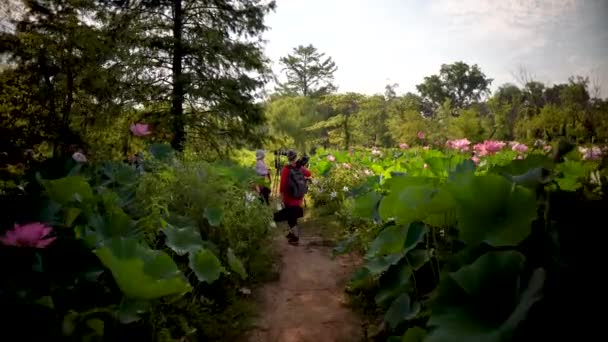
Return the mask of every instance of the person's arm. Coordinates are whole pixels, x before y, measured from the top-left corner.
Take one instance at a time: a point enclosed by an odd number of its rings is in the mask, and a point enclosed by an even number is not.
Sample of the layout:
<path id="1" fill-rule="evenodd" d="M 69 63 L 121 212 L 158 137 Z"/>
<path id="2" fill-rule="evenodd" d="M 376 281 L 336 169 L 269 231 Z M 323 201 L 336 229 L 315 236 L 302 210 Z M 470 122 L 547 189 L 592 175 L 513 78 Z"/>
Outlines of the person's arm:
<path id="1" fill-rule="evenodd" d="M 280 192 L 285 194 L 288 183 L 289 172 L 289 168 L 288 167 L 284 167 L 282 170 L 281 174 L 280 183 Z"/>
<path id="2" fill-rule="evenodd" d="M 310 178 L 312 175 L 310 171 L 311 170 L 307 170 L 309 169 L 303 167 L 303 173 L 306 178 Z"/>

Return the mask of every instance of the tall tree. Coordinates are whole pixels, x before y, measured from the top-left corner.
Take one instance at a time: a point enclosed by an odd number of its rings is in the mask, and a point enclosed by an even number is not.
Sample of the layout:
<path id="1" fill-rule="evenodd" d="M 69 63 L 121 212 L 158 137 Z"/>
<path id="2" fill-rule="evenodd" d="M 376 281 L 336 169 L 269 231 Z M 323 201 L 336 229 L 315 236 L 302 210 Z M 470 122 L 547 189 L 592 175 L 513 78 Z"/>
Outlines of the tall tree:
<path id="1" fill-rule="evenodd" d="M 134 37 L 136 44 L 133 51 L 141 63 L 136 67 L 141 71 L 132 75 L 151 90 L 148 102 L 171 102 L 170 113 L 173 131 L 172 146 L 178 150 L 183 150 L 187 132 L 194 139 L 204 140 L 209 146 L 218 149 L 221 144 L 240 144 L 252 137 L 248 126 L 262 124 L 262 108 L 254 103 L 256 94 L 266 82 L 268 73 L 267 61 L 263 54 L 261 34 L 268 28 L 264 25 L 265 15 L 275 7 L 274 1 L 254 0 L 157 0 L 131 5 L 133 11 L 138 11 L 137 26 Z"/>
<path id="2" fill-rule="evenodd" d="M 5 70 L 3 75 L 7 84 L 29 84 L 29 89 L 20 96 L 22 102 L 32 103 L 31 109 L 39 105 L 39 109 L 36 113 L 22 112 L 18 115 L 23 119 L 30 118 L 38 122 L 48 122 L 42 135 L 29 130 L 29 136 L 22 136 L 19 144 L 30 147 L 32 142 L 27 139 L 36 136 L 53 145 L 55 154 L 64 154 L 71 143 L 83 145 L 87 128 L 104 116 L 117 114 L 117 99 L 127 92 L 121 81 L 121 67 L 116 65 L 117 54 L 116 47 L 121 39 L 114 27 L 108 24 L 107 20 L 109 13 L 95 0 L 22 0 L 15 5 L 19 10 L 19 15 L 14 18 L 12 27 L 0 33 L 0 53 L 8 54 L 12 70 Z M 20 89 L 16 86 L 11 89 Z"/>
<path id="3" fill-rule="evenodd" d="M 280 62 L 288 80 L 284 83 L 279 83 L 277 91 L 283 94 L 290 95 L 313 96 L 319 96 L 331 93 L 337 88 L 332 84 L 337 66 L 331 57 L 325 57 L 325 53 L 320 53 L 313 45 L 303 46 L 301 45 L 293 49 L 293 53 L 281 58 Z"/>
<path id="4" fill-rule="evenodd" d="M 452 108 L 458 110 L 466 107 L 481 100 L 490 93 L 489 87 L 493 80 L 487 77 L 479 68 L 476 64 L 470 66 L 463 62 L 457 62 L 452 64 L 443 64 L 438 75 L 429 76 L 424 78 L 424 82 L 416 86 L 429 110 L 431 114 L 448 99 L 451 99 Z"/>
<path id="5" fill-rule="evenodd" d="M 272 100 L 266 104 L 265 113 L 268 123 L 270 133 L 276 148 L 290 146 L 294 146 L 301 151 L 306 151 L 313 143 L 317 142 L 318 136 L 306 128 L 321 119 L 321 115 L 318 110 L 318 105 L 316 101 L 308 97 L 299 96 L 301 97 L 279 97 Z"/>

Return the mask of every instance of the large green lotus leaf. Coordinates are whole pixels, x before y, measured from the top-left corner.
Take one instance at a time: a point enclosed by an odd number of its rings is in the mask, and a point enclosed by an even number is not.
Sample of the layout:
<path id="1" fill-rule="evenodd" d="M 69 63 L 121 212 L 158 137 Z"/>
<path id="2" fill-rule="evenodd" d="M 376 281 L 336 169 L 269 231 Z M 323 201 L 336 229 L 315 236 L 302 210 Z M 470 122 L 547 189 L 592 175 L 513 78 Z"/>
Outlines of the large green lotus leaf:
<path id="1" fill-rule="evenodd" d="M 403 293 L 396 299 L 393 302 L 387 311 L 385 315 L 384 319 L 387 324 L 388 328 L 392 330 L 396 329 L 402 322 L 415 318 L 420 311 L 421 307 L 420 303 L 411 301 L 410 297 L 407 293 Z"/>
<path id="2" fill-rule="evenodd" d="M 556 180 L 561 190 L 574 191 L 582 186 L 581 179 L 589 175 L 591 168 L 584 162 L 569 160 L 562 163 L 556 165 L 556 170 L 562 174 L 562 177 L 557 178 Z"/>
<path id="3" fill-rule="evenodd" d="M 66 227 L 71 227 L 74 222 L 78 217 L 81 214 L 82 210 L 78 208 L 68 207 L 70 208 L 64 208 L 63 212 L 64 222 Z"/>
<path id="4" fill-rule="evenodd" d="M 231 248 L 228 248 L 227 254 L 228 264 L 231 270 L 235 272 L 240 275 L 242 279 L 246 279 L 248 275 L 243 264 L 240 259 L 236 256 Z"/>
<path id="5" fill-rule="evenodd" d="M 394 217 L 398 223 L 409 223 L 415 221 L 420 221 L 426 218 L 429 214 L 430 205 L 436 191 L 435 187 L 427 185 L 413 185 L 397 191 L 391 190 L 389 195 L 382 199 L 379 209 L 379 213 L 383 220 L 387 220 Z"/>
<path id="6" fill-rule="evenodd" d="M 530 225 L 536 216 L 536 198 L 533 192 L 523 187 L 514 184 L 499 175 L 487 175 L 481 176 L 467 175 L 458 178 L 447 185 L 455 201 L 458 218 L 459 237 L 468 244 L 473 245 L 478 244 L 484 241 L 493 246 L 501 246 L 518 245 L 530 232 Z"/>
<path id="7" fill-rule="evenodd" d="M 222 210 L 219 208 L 207 207 L 209 208 L 205 208 L 203 215 L 205 219 L 209 222 L 210 225 L 216 227 L 220 225 L 222 216 L 223 214 Z"/>
<path id="8" fill-rule="evenodd" d="M 427 164 L 428 168 L 432 173 L 438 177 L 444 178 L 448 176 L 449 166 L 450 160 L 447 158 L 437 157 L 424 158 L 426 164 Z"/>
<path id="9" fill-rule="evenodd" d="M 406 253 L 415 248 L 418 244 L 423 241 L 424 237 L 427 232 L 427 228 L 423 223 L 416 222 L 409 225 L 408 230 L 405 241 L 403 247 L 403 253 Z"/>
<path id="10" fill-rule="evenodd" d="M 517 184 L 525 187 L 531 189 L 536 190 L 540 186 L 544 185 L 550 181 L 550 171 L 546 169 L 542 168 L 533 168 L 522 174 L 512 175 L 507 175 L 507 179 L 508 179 Z"/>
<path id="11" fill-rule="evenodd" d="M 385 306 L 400 295 L 410 290 L 411 288 L 410 279 L 413 273 L 412 270 L 407 263 L 401 262 L 398 264 L 390 267 L 387 272 L 382 275 L 379 280 L 379 290 L 375 298 L 376 305 Z"/>
<path id="12" fill-rule="evenodd" d="M 415 270 L 419 269 L 431 260 L 430 253 L 425 249 L 414 249 L 407 253 L 406 257 L 407 257 L 408 264 Z"/>
<path id="13" fill-rule="evenodd" d="M 381 255 L 370 258 L 363 266 L 368 270 L 371 275 L 376 276 L 384 272 L 391 266 L 396 264 L 404 257 L 404 253 L 400 252 L 401 253 L 397 253 L 386 255 Z"/>
<path id="14" fill-rule="evenodd" d="M 184 255 L 189 252 L 195 252 L 202 248 L 203 248 L 203 241 L 198 228 L 192 226 L 188 226 L 180 228 L 168 224 L 162 231 L 166 236 L 165 244 L 179 255 Z"/>
<path id="15" fill-rule="evenodd" d="M 472 264 L 463 267 L 458 271 L 450 274 L 442 280 L 438 290 L 438 295 L 432 307 L 432 315 L 428 323 L 433 329 L 427 340 L 432 342 L 471 341 L 502 341 L 501 336 L 508 336 L 514 328 L 511 317 L 514 311 L 521 317 L 522 312 L 517 312 L 519 294 L 518 290 L 519 278 L 524 266 L 525 258 L 521 253 L 514 251 L 489 252 L 479 258 Z"/>
<path id="16" fill-rule="evenodd" d="M 380 233 L 372 243 L 365 257 L 368 258 L 378 255 L 386 255 L 398 253 L 404 254 L 415 247 L 423 238 L 427 228 L 422 224 L 418 223 L 413 223 L 407 226 L 401 225 L 387 227 Z"/>
<path id="17" fill-rule="evenodd" d="M 220 261 L 212 252 L 206 249 L 202 249 L 197 252 L 189 254 L 189 267 L 193 270 L 200 282 L 206 282 L 210 284 L 216 281 L 225 270 Z"/>
<path id="18" fill-rule="evenodd" d="M 451 180 L 457 179 L 459 177 L 464 175 L 471 174 L 475 173 L 476 167 L 475 163 L 470 159 L 466 159 L 457 164 L 454 168 L 449 174 L 448 179 Z"/>
<path id="19" fill-rule="evenodd" d="M 554 163 L 551 158 L 545 155 L 539 154 L 531 154 L 524 159 L 520 159 L 512 160 L 506 164 L 499 164 L 491 167 L 489 171 L 496 174 L 521 175 L 527 172 L 532 169 L 539 168 L 551 169 Z"/>
<path id="20" fill-rule="evenodd" d="M 439 180 L 434 177 L 408 176 L 404 176 L 400 177 L 394 177 L 388 180 L 384 184 L 384 188 L 392 192 L 398 192 L 411 186 L 428 185 L 435 186 L 439 184 Z"/>
<path id="21" fill-rule="evenodd" d="M 133 237 L 137 235 L 137 231 L 135 228 L 135 223 L 120 207 L 113 205 L 108 205 L 105 209 L 105 213 L 103 216 L 96 213 L 91 216 L 89 222 L 90 227 L 92 227 L 101 240 L 121 237 Z"/>
<path id="22" fill-rule="evenodd" d="M 384 255 L 401 252 L 408 232 L 408 227 L 403 225 L 395 225 L 387 227 L 381 231 L 371 244 L 365 256 L 371 257 L 377 255 Z"/>
<path id="23" fill-rule="evenodd" d="M 84 177 L 78 176 L 71 176 L 53 180 L 43 180 L 42 183 L 44 186 L 48 196 L 51 200 L 64 206 L 66 206 L 71 203 L 84 203 L 92 201 L 94 197 L 92 189 Z"/>
<path id="24" fill-rule="evenodd" d="M 129 298 L 142 299 L 152 299 L 165 296 L 185 293 L 191 289 L 185 278 L 171 258 L 164 252 L 151 249 L 132 238 L 116 238 L 106 242 L 104 246 L 97 248 L 94 252 L 113 275 L 116 282 L 123 293 Z"/>
<path id="25" fill-rule="evenodd" d="M 354 217 L 370 219 L 374 218 L 378 209 L 378 205 L 381 199 L 382 199 L 382 195 L 374 191 L 369 192 L 356 198 L 355 198 L 353 207 L 352 212 Z"/>

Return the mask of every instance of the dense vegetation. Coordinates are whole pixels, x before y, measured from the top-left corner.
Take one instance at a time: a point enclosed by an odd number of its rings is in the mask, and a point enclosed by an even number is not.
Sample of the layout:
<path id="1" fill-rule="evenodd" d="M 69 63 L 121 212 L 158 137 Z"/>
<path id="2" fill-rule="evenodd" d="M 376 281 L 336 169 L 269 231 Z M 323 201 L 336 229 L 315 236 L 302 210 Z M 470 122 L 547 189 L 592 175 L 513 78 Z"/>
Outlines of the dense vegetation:
<path id="1" fill-rule="evenodd" d="M 589 260 L 597 260 L 594 231 L 582 233 L 579 228 L 596 228 L 606 207 L 606 145 L 608 137 L 608 103 L 586 77 L 575 76 L 562 84 L 546 85 L 524 76 L 520 85 L 504 84 L 491 93 L 492 81 L 478 66 L 459 62 L 442 65 L 437 75 L 426 76 L 416 88 L 418 93 L 397 94 L 397 85 L 387 85 L 384 94 L 339 93 L 332 77 L 339 64 L 310 45 L 300 45 L 279 61 L 286 76 L 267 99 L 262 89 L 273 76 L 263 50 L 264 17 L 276 6 L 272 0 L 11 0 L 0 3 L 0 76 L 0 255 L 3 273 L 0 283 L 2 333 L 24 339 L 199 341 L 238 339 L 253 311 L 247 298 L 253 286 L 269 277 L 272 267 L 270 209 L 256 199 L 253 149 L 287 147 L 314 154 L 310 165 L 315 177 L 309 196 L 316 209 L 335 216 L 342 223 L 344 239 L 335 252 L 357 251 L 365 254 L 365 264 L 354 274 L 348 290 L 366 306 L 368 315 L 384 317 L 376 339 L 448 341 L 555 338 L 546 323 L 573 326 L 563 311 L 584 312 L 578 299 L 560 307 L 560 299 L 581 294 Z"/>
<path id="2" fill-rule="evenodd" d="M 270 210 L 257 201 L 251 187 L 254 171 L 220 159 L 235 146 L 260 143 L 263 136 L 256 131 L 263 123 L 262 107 L 253 100 L 269 74 L 260 40 L 266 13 L 274 8 L 273 2 L 177 0 L 173 1 L 19 0 L 3 2 L 0 35 L 0 134 L 3 138 L 0 153 L 1 260 L 4 272 L 0 285 L 3 334 L 23 339 L 116 340 L 223 340 L 236 338 L 245 328 L 252 309 L 246 298 L 255 283 L 266 278 L 272 268 Z"/>
<path id="3" fill-rule="evenodd" d="M 368 337 L 379 340 L 402 341 L 520 341 L 541 338 L 558 339 L 565 334 L 592 336 L 597 331 L 591 327 L 583 332 L 575 322 L 583 322 L 586 318 L 565 316 L 563 312 L 586 312 L 589 303 L 582 300 L 563 301 L 585 291 L 589 258 L 593 258 L 601 242 L 589 241 L 581 230 L 598 226 L 608 205 L 605 197 L 607 176 L 606 159 L 600 160 L 599 151 L 579 150 L 564 142 L 551 147 L 529 148 L 523 144 L 491 141 L 472 146 L 467 142 L 455 141 L 444 151 L 420 148 L 345 152 L 323 150 L 310 162 L 314 171 L 324 176 L 310 189 L 315 205 L 335 210 L 345 228 L 344 239 L 335 249 L 336 254 L 358 249 L 364 253 L 365 263 L 352 277 L 348 290 L 361 303 L 369 315 L 382 317 L 381 325 L 368 330 Z M 470 157 L 469 150 L 477 150 L 479 157 Z"/>

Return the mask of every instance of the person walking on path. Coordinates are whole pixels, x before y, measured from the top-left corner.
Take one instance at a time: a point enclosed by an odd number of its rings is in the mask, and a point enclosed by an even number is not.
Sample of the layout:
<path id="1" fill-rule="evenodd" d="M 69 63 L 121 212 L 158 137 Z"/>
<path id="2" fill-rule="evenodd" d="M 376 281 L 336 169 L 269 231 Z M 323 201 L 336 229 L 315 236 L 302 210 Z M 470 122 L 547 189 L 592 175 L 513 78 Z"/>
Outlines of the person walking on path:
<path id="1" fill-rule="evenodd" d="M 271 183 L 271 179 L 270 170 L 266 165 L 264 161 L 265 153 L 263 150 L 256 150 L 256 171 L 258 175 L 263 178 L 257 186 L 258 191 L 261 195 L 261 200 L 270 206 L 270 195 L 271 191 L 268 185 Z"/>
<path id="2" fill-rule="evenodd" d="M 297 161 L 297 154 L 293 151 L 289 151 L 287 155 L 289 163 L 282 168 L 280 179 L 280 191 L 282 198 L 284 208 L 274 214 L 274 221 L 277 222 L 287 221 L 290 230 L 287 236 L 288 242 L 293 245 L 298 245 L 300 233 L 297 219 L 303 217 L 302 201 L 307 191 L 307 181 L 311 176 L 311 172 Z"/>

